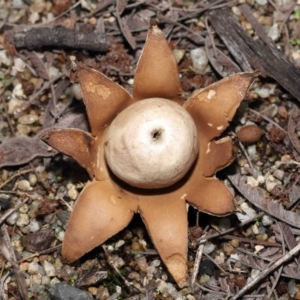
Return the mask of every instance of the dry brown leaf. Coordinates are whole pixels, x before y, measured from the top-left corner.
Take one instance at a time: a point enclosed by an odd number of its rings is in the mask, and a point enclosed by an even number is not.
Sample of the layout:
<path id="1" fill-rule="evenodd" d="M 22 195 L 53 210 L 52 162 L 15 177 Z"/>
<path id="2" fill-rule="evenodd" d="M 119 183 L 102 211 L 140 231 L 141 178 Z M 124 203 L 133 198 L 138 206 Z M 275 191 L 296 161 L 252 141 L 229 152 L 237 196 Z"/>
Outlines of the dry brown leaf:
<path id="1" fill-rule="evenodd" d="M 137 45 L 136 46 L 136 41 L 132 34 L 128 25 L 127 20 L 125 17 L 121 17 L 121 15 L 123 12 L 127 4 L 127 1 L 125 0 L 118 0 L 117 3 L 117 10 L 116 15 L 120 28 L 121 31 L 127 41 L 131 47 L 132 49 L 136 49 Z"/>
<path id="2" fill-rule="evenodd" d="M 38 133 L 35 137 L 31 137 L 23 136 L 9 139 L 0 145 L 0 168 L 6 166 L 15 166 L 27 163 L 36 157 L 50 157 L 58 153 L 56 150 L 52 149 L 42 141 L 40 140 L 41 136 L 46 134 L 49 129 L 45 129 Z M 57 124 L 55 124 L 54 128 L 60 128 L 71 127 L 80 128 L 87 131 L 87 125 L 86 116 L 82 113 L 68 113 L 63 117 L 59 119 Z"/>
<path id="3" fill-rule="evenodd" d="M 232 183 L 241 194 L 249 201 L 254 205 L 264 211 L 280 220 L 285 222 L 295 227 L 300 228 L 300 218 L 299 214 L 284 209 L 281 204 L 275 202 L 271 199 L 265 199 L 260 188 L 256 188 L 252 187 L 245 182 L 245 177 L 238 172 L 234 175 L 229 175 L 228 177 Z"/>
<path id="4" fill-rule="evenodd" d="M 1 252 L 7 261 L 11 263 L 14 273 L 16 277 L 19 288 L 19 291 L 21 296 L 23 300 L 28 300 L 27 293 L 27 287 L 24 274 L 20 269 L 19 265 L 17 264 L 15 254 L 11 244 L 10 238 L 7 231 L 6 226 L 7 225 L 2 225 L 1 227 L 0 242 L 0 248 Z"/>
<path id="5" fill-rule="evenodd" d="M 58 152 L 56 151 L 49 151 L 49 146 L 44 143 L 40 140 L 40 134 L 32 138 L 25 136 L 20 137 L 12 138 L 6 141 L 0 145 L 0 167 L 9 166 L 14 166 L 23 164 L 27 163 L 36 157 L 40 156 L 43 157 L 47 157 L 52 156 Z"/>
<path id="6" fill-rule="evenodd" d="M 297 105 L 294 105 L 292 112 L 290 115 L 287 128 L 288 134 L 292 144 L 297 152 L 300 154 L 300 143 L 296 130 L 297 126 L 298 128 L 300 115 L 300 110 Z"/>
<path id="7" fill-rule="evenodd" d="M 34 68 L 37 73 L 38 77 L 42 78 L 46 80 L 49 80 L 49 77 L 48 72 L 43 62 L 39 56 L 33 51 L 23 50 L 29 59 Z"/>
<path id="8" fill-rule="evenodd" d="M 118 0 L 116 1 L 117 11 L 120 16 L 121 16 L 125 9 L 127 5 L 127 2 L 129 1 L 125 0 Z"/>
<path id="9" fill-rule="evenodd" d="M 227 56 L 220 50 L 216 47 L 213 48 L 211 40 L 209 35 L 208 34 L 205 40 L 205 48 L 208 58 L 210 62 L 214 68 L 219 74 L 220 76 L 225 77 L 229 75 L 230 75 L 241 72 L 241 70 L 237 64 L 235 63 Z"/>

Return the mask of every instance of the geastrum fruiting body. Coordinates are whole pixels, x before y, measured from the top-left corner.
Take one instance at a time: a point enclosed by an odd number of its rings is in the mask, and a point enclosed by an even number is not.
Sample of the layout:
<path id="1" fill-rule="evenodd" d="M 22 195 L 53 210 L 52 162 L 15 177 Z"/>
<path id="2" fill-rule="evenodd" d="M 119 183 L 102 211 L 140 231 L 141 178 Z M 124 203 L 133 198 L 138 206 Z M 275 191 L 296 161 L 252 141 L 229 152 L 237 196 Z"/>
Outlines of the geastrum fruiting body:
<path id="1" fill-rule="evenodd" d="M 185 103 L 181 96 L 182 91 L 176 61 L 162 32 L 156 25 L 152 25 L 139 61 L 134 79 L 133 96 L 129 95 L 125 89 L 96 70 L 75 63 L 71 75 L 72 81 L 80 83 L 91 129 L 91 134 L 77 129 L 59 129 L 48 132 L 42 139 L 51 146 L 75 159 L 89 173 L 91 180 L 79 195 L 68 223 L 62 247 L 62 254 L 68 261 L 73 262 L 127 226 L 135 213 L 140 213 L 159 255 L 180 287 L 187 285 L 187 264 L 188 227 L 186 202 L 201 211 L 218 216 L 230 214 L 235 208 L 232 193 L 213 175 L 219 170 L 230 164 L 235 159 L 231 137 L 226 137 L 216 140 L 227 127 L 255 76 L 251 73 L 242 73 L 231 76 L 194 93 Z"/>

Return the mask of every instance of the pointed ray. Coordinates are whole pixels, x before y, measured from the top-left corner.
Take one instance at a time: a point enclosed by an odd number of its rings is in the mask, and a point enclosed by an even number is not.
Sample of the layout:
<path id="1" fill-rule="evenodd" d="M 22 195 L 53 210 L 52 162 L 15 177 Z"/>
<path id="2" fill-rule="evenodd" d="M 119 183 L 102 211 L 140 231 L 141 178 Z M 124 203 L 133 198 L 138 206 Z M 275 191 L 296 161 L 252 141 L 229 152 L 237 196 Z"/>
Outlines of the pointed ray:
<path id="1" fill-rule="evenodd" d="M 208 142 L 207 144 L 200 142 L 201 146 L 200 147 L 200 153 L 201 163 L 203 170 L 203 176 L 208 177 L 213 176 L 217 171 L 222 169 L 230 164 L 235 158 L 235 153 L 233 147 L 232 140 L 230 137 L 226 137 L 219 140 L 215 141 Z"/>
<path id="2" fill-rule="evenodd" d="M 62 247 L 62 254 L 68 261 L 73 262 L 97 246 L 101 244 L 127 226 L 131 220 L 135 211 L 137 210 L 137 202 L 131 198 L 131 196 L 116 186 L 109 179 L 104 181 L 88 183 L 78 198 L 73 210 L 66 230 Z"/>
<path id="3" fill-rule="evenodd" d="M 75 74 L 71 76 L 79 81 L 83 95 L 83 97 L 86 107 L 92 134 L 94 137 L 98 133 L 100 128 L 108 126 L 118 113 L 132 103 L 131 97 L 125 89 L 105 76 L 101 73 L 93 69 L 85 67 L 79 67 Z"/>
<path id="4" fill-rule="evenodd" d="M 211 177 L 207 178 L 202 175 L 207 167 L 206 172 L 212 172 L 212 169 L 209 169 L 208 165 L 210 162 L 203 159 L 200 153 L 194 165 L 184 180 L 184 183 L 175 191 L 180 194 L 182 199 L 183 199 L 190 203 L 194 206 L 199 210 L 206 213 L 219 216 L 228 214 L 232 213 L 235 209 L 235 204 L 233 200 L 233 196 L 223 183 L 216 178 Z M 222 158 L 218 162 L 223 163 Z M 216 164 L 214 164 L 214 168 L 217 168 Z M 172 197 L 173 200 L 173 194 Z"/>
<path id="5" fill-rule="evenodd" d="M 232 195 L 222 182 L 215 178 L 210 178 L 198 177 L 190 186 L 189 192 L 186 199 L 192 206 L 196 207 L 200 211 L 219 216 L 226 215 L 231 213 L 235 210 L 235 206 Z"/>
<path id="6" fill-rule="evenodd" d="M 145 45 L 137 66 L 134 82 L 133 97 L 134 101 L 150 98 L 157 97 L 169 99 L 181 104 L 183 103 L 181 97 L 182 90 L 180 83 L 176 60 L 172 52 L 162 31 L 154 24 L 149 31 Z"/>
<path id="7" fill-rule="evenodd" d="M 186 286 L 187 282 L 187 232 L 188 228 L 187 219 L 187 211 L 185 201 L 178 197 L 166 194 L 161 194 L 159 195 L 145 196 L 145 199 L 140 198 L 139 205 L 139 210 L 145 224 L 159 254 L 170 272 L 180 287 Z"/>
<path id="8" fill-rule="evenodd" d="M 228 77 L 207 87 L 193 95 L 184 103 L 184 107 L 192 116 L 197 126 L 200 139 L 205 138 L 209 141 L 218 136 L 225 130 L 228 125 L 228 121 L 231 121 L 234 115 L 236 110 L 245 96 L 247 91 L 253 82 L 257 73 L 240 73 Z"/>
<path id="9" fill-rule="evenodd" d="M 108 173 L 104 157 L 103 148 L 104 132 L 95 139 L 88 133 L 78 129 L 54 129 L 45 134 L 41 139 L 52 147 L 65 154 L 72 157 L 75 160 L 84 168 L 86 169 L 89 174 L 91 178 L 95 178 L 98 180 L 103 180 L 108 178 Z"/>

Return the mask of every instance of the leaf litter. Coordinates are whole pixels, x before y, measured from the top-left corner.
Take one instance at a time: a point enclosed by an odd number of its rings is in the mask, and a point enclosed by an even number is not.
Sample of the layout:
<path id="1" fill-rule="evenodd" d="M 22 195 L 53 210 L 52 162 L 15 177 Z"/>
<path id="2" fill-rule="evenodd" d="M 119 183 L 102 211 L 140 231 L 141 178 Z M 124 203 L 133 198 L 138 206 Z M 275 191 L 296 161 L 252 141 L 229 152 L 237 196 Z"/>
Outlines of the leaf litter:
<path id="1" fill-rule="evenodd" d="M 265 32 L 271 25 L 270 20 L 284 29 L 274 43 L 282 43 L 296 66 L 300 65 L 297 50 L 293 43 L 297 41 L 297 12 L 300 5 L 295 5 L 292 10 L 284 10 L 284 5 L 270 3 L 260 6 L 256 3 L 237 5 L 220 1 L 207 2 L 201 1 L 184 7 L 180 0 L 173 5 L 152 0 L 135 3 L 128 1 L 106 1 L 102 3 L 87 2 L 73 3 L 54 20 L 52 25 L 74 26 L 74 21 L 84 33 L 98 29 L 110 43 L 101 54 L 67 49 L 44 49 L 38 48 L 23 50 L 18 57 L 28 65 L 22 72 L 20 60 L 14 66 L 14 57 L 2 53 L 14 55 L 20 51 L 7 42 L 0 51 L 0 74 L 3 79 L 0 85 L 0 90 L 10 111 L 11 124 L 18 136 L 12 138 L 7 128 L 7 120 L 4 115 L 0 117 L 0 174 L 2 183 L 8 181 L 6 190 L 2 191 L 16 209 L 11 211 L 1 208 L 1 220 L 6 224 L 12 247 L 17 256 L 24 258 L 19 267 L 25 270 L 26 278 L 31 280 L 31 288 L 38 286 L 39 282 L 32 282 L 34 276 L 26 271 L 26 266 L 33 266 L 18 243 L 21 233 L 25 238 L 33 237 L 32 244 L 38 246 L 31 251 L 41 251 L 33 260 L 42 268 L 45 257 L 54 266 L 54 256 L 43 254 L 44 246 L 39 248 L 38 240 L 30 230 L 37 230 L 37 237 L 42 238 L 41 226 L 48 226 L 56 232 L 53 242 L 53 249 L 61 242 L 66 219 L 60 212 L 65 208 L 65 204 L 72 206 L 86 178 L 80 169 L 76 169 L 39 140 L 51 128 L 79 128 L 89 131 L 84 110 L 71 91 L 66 71 L 69 67 L 67 56 L 75 53 L 80 61 L 103 72 L 130 90 L 133 71 L 146 36 L 149 18 L 158 15 L 162 23 L 162 28 L 167 35 L 172 49 L 183 50 L 184 54 L 179 64 L 179 69 L 187 85 L 186 93 L 191 93 L 194 88 L 205 87 L 219 75 L 224 76 L 240 68 L 234 54 L 212 33 L 215 28 L 206 20 L 205 11 L 214 10 L 219 5 L 231 5 L 234 16 L 251 35 L 253 31 L 267 43 L 271 37 L 266 38 Z M 224 218 L 227 227 L 223 228 L 214 218 L 200 215 L 198 227 L 207 231 L 203 251 L 211 240 L 214 246 L 211 254 L 214 264 L 221 266 L 227 272 L 223 274 L 219 270 L 211 276 L 200 270 L 194 289 L 179 290 L 167 275 L 161 265 L 157 266 L 158 257 L 141 224 L 138 230 L 129 227 L 113 240 L 108 242 L 109 258 L 118 263 L 113 277 L 105 272 L 111 268 L 104 251 L 93 254 L 79 266 L 72 266 L 73 274 L 83 281 L 77 285 L 97 298 L 120 297 L 127 299 L 134 297 L 150 299 L 198 299 L 261 299 L 265 296 L 286 299 L 300 299 L 299 278 L 299 186 L 298 165 L 300 156 L 299 127 L 299 109 L 293 98 L 270 78 L 258 78 L 232 125 L 233 132 L 246 123 L 256 123 L 266 134 L 254 145 L 244 145 L 251 169 L 242 151 L 238 151 L 237 169 L 230 175 L 222 171 L 221 178 L 227 175 L 236 193 L 237 206 L 241 215 L 248 215 L 244 203 L 256 213 L 244 219 L 242 224 L 231 216 Z M 10 11 L 7 21 L 11 23 L 24 22 L 30 28 L 41 24 L 46 27 L 51 23 L 52 8 L 40 0 Z M 3 276 L 0 283 L 12 297 L 16 281 L 20 282 L 20 294 L 26 300 L 27 284 L 15 265 L 19 262 L 14 259 L 12 264 L 16 280 Z M 189 52 L 198 47 L 205 48 L 212 67 L 208 65 L 202 74 L 195 74 Z M 12 189 L 19 178 L 30 182 L 31 187 L 28 213 L 18 197 L 20 191 Z M 40 176 L 56 193 L 50 191 L 35 178 L 33 171 L 15 176 L 19 166 L 26 165 L 30 162 Z M 192 267 L 201 238 L 190 242 L 189 251 Z M 20 123 L 20 116 L 27 115 L 38 115 L 41 120 L 29 125 Z M 145 274 L 136 262 L 136 255 L 144 257 L 147 264 L 143 270 L 154 268 L 155 272 Z M 65 281 L 66 277 L 56 269 L 56 274 L 49 277 L 53 282 Z M 42 158 L 54 157 L 50 165 L 56 168 L 45 169 Z M 64 271 L 70 267 L 60 260 L 60 250 L 53 251 Z M 19 136 L 19 129 L 24 129 L 24 124 L 31 127 L 30 133 Z M 29 10 L 30 21 L 13 12 L 25 12 Z M 9 245 L 1 243 L 2 254 L 6 253 Z M 284 30 L 289 33 L 291 43 L 284 38 Z M 4 254 L 6 261 L 12 261 L 12 254 Z M 4 22 L 1 26 L 5 35 L 8 23 Z M 114 288 L 107 289 L 107 282 L 114 282 Z M 4 264 L 5 271 L 11 270 L 9 264 Z M 286 17 L 279 19 L 275 15 L 281 13 Z M 29 87 L 26 96 L 24 81 Z M 253 12 L 261 18 L 252 19 Z M 122 287 L 119 295 L 116 286 Z M 48 292 L 43 290 L 34 295 Z M 18 86 L 22 83 L 24 92 Z M 196 223 L 192 217 L 190 224 Z M 89 273 L 92 279 L 89 284 Z M 28 224 L 25 215 L 29 217 Z"/>

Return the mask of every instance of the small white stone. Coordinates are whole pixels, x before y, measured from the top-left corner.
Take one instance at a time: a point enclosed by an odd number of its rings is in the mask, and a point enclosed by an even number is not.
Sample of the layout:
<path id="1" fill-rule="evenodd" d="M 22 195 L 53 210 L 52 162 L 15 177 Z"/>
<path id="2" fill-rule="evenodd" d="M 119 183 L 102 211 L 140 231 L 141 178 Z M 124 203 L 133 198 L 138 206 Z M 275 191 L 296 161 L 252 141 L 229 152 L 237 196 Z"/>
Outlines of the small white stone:
<path id="1" fill-rule="evenodd" d="M 0 50 L 0 64 L 7 65 L 5 66 L 10 66 L 12 64 L 12 60 L 11 57 L 8 57 L 6 51 L 7 50 Z"/>
<path id="2" fill-rule="evenodd" d="M 160 260 L 156 259 L 154 260 L 150 263 L 151 266 L 156 267 L 160 266 L 161 262 Z"/>
<path id="3" fill-rule="evenodd" d="M 40 267 L 38 263 L 34 261 L 30 263 L 29 263 L 28 267 L 28 271 L 27 272 L 31 275 L 38 274 L 39 272 Z"/>
<path id="4" fill-rule="evenodd" d="M 260 270 L 254 269 L 252 269 L 251 272 L 251 278 L 254 279 L 260 274 Z"/>
<path id="5" fill-rule="evenodd" d="M 174 49 L 173 52 L 174 55 L 177 63 L 179 63 L 181 61 L 185 54 L 185 50 L 181 49 Z"/>
<path id="6" fill-rule="evenodd" d="M 212 242 L 208 241 L 204 244 L 203 251 L 205 254 L 209 254 L 213 252 L 215 248 L 214 244 Z"/>
<path id="7" fill-rule="evenodd" d="M 30 277 L 30 281 L 31 285 L 40 285 L 42 281 L 42 275 L 40 274 L 35 274 L 31 276 Z"/>
<path id="8" fill-rule="evenodd" d="M 288 286 L 288 292 L 291 297 L 294 298 L 295 294 L 296 294 L 297 288 L 296 283 L 294 279 L 293 279 L 289 281 Z"/>
<path id="9" fill-rule="evenodd" d="M 47 261 L 45 260 L 43 263 L 43 267 L 45 272 L 47 276 L 52 277 L 56 276 L 56 271 L 54 265 L 53 265 Z"/>
<path id="10" fill-rule="evenodd" d="M 49 286 L 50 284 L 50 278 L 47 276 L 42 276 L 42 285 Z"/>
<path id="11" fill-rule="evenodd" d="M 56 284 L 61 282 L 57 277 L 53 277 L 55 278 L 52 278 L 50 282 L 50 286 L 52 286 Z"/>
<path id="12" fill-rule="evenodd" d="M 280 180 L 283 180 L 285 173 L 283 170 L 277 169 L 276 169 L 273 174 L 274 176 L 275 177 Z"/>
<path id="13" fill-rule="evenodd" d="M 116 291 L 117 294 L 121 294 L 122 290 L 123 289 L 119 286 L 117 286 L 115 287 Z"/>
<path id="14" fill-rule="evenodd" d="M 24 115 L 18 118 L 18 122 L 21 124 L 26 125 L 30 125 L 38 121 L 38 117 L 37 115 L 27 114 L 25 115 Z"/>
<path id="15" fill-rule="evenodd" d="M 62 242 L 64 238 L 65 232 L 63 231 L 59 231 L 57 235 L 56 236 L 57 239 Z"/>
<path id="16" fill-rule="evenodd" d="M 136 260 L 140 269 L 144 272 L 147 272 L 148 266 L 146 259 L 143 255 L 142 257 L 137 257 Z"/>
<path id="17" fill-rule="evenodd" d="M 82 100 L 83 96 L 82 98 L 82 92 L 79 84 L 77 83 L 73 84 L 71 87 L 71 91 L 76 99 L 77 100 Z"/>
<path id="18" fill-rule="evenodd" d="M 239 221 L 243 223 L 244 222 L 248 221 L 250 218 L 247 214 L 244 214 L 237 212 L 235 214 L 239 220 Z"/>
<path id="19" fill-rule="evenodd" d="M 273 221 L 271 217 L 267 215 L 263 215 L 262 220 L 263 227 L 264 226 L 269 226 L 273 224 Z"/>
<path id="20" fill-rule="evenodd" d="M 255 245 L 254 249 L 255 248 L 254 254 L 255 253 L 256 254 L 262 250 L 263 248 L 264 250 L 264 246 L 262 245 Z"/>
<path id="21" fill-rule="evenodd" d="M 16 188 L 22 191 L 31 191 L 32 189 L 30 185 L 30 182 L 27 180 L 21 180 L 16 183 Z"/>
<path id="22" fill-rule="evenodd" d="M 19 212 L 15 211 L 16 212 L 11 213 L 9 216 L 6 220 L 6 222 L 10 225 L 15 225 L 16 222 L 19 216 Z"/>
<path id="23" fill-rule="evenodd" d="M 8 105 L 8 112 L 9 114 L 13 114 L 17 108 L 18 107 L 25 103 L 25 101 L 23 100 L 21 100 L 14 98 L 10 100 L 7 105 Z"/>
<path id="24" fill-rule="evenodd" d="M 24 72 L 25 68 L 26 68 L 26 64 L 22 59 L 17 57 L 18 58 L 14 58 L 14 65 L 12 69 L 11 75 L 15 75 L 14 76 L 19 72 Z"/>
<path id="25" fill-rule="evenodd" d="M 113 265 L 118 269 L 119 269 L 125 265 L 125 263 L 123 259 L 121 257 L 117 256 L 113 256 Z"/>
<path id="26" fill-rule="evenodd" d="M 19 212 L 22 213 L 27 213 L 29 209 L 29 208 L 27 204 L 22 205 L 19 209 Z"/>
<path id="27" fill-rule="evenodd" d="M 147 274 L 153 274 L 155 271 L 155 267 L 151 266 L 150 265 L 147 269 Z"/>
<path id="28" fill-rule="evenodd" d="M 124 245 L 125 243 L 125 241 L 123 240 L 118 240 L 120 241 L 116 242 L 115 247 L 115 249 L 117 249 Z"/>
<path id="29" fill-rule="evenodd" d="M 12 58 L 7 56 L 7 51 L 5 50 L 0 50 L 0 64 L 7 65 L 5 66 L 10 66 L 12 63 Z"/>
<path id="30" fill-rule="evenodd" d="M 35 221 L 37 220 L 32 220 L 31 222 L 30 220 L 29 227 L 31 232 L 35 232 L 39 230 L 41 226 L 40 226 L 39 222 Z"/>
<path id="31" fill-rule="evenodd" d="M 267 35 L 274 41 L 276 41 L 280 36 L 279 28 L 278 27 L 278 23 L 274 23 L 271 27 Z"/>
<path id="32" fill-rule="evenodd" d="M 280 181 L 279 183 L 276 181 L 266 181 L 266 185 L 265 183 L 266 189 L 269 193 L 270 192 L 274 189 L 274 187 L 280 184 Z"/>
<path id="33" fill-rule="evenodd" d="M 248 146 L 247 147 L 247 151 L 250 157 L 252 157 L 256 155 L 257 154 L 256 145 L 257 144 L 253 144 Z"/>
<path id="34" fill-rule="evenodd" d="M 252 176 L 247 176 L 247 184 L 251 186 L 252 187 L 257 187 L 259 184 L 257 180 Z"/>
<path id="35" fill-rule="evenodd" d="M 231 254 L 229 258 L 229 260 L 233 261 L 234 262 L 238 261 L 239 259 L 239 258 L 238 254 Z"/>
<path id="36" fill-rule="evenodd" d="M 18 124 L 17 127 L 17 135 L 28 135 L 30 133 L 31 129 L 32 128 L 28 125 Z"/>
<path id="37" fill-rule="evenodd" d="M 76 200 L 78 196 L 78 192 L 76 188 L 76 186 L 71 183 L 69 183 L 68 185 L 67 183 L 68 193 L 68 197 L 73 200 Z"/>
<path id="38" fill-rule="evenodd" d="M 245 201 L 244 203 L 242 203 L 240 207 L 241 207 L 242 211 L 246 213 L 250 218 L 254 218 L 256 215 L 256 213 L 254 209 L 250 207 L 249 206 Z"/>
<path id="39" fill-rule="evenodd" d="M 37 178 L 35 174 L 31 173 L 29 175 L 29 182 L 31 186 L 35 186 L 37 182 Z"/>
<path id="40" fill-rule="evenodd" d="M 133 85 L 134 83 L 134 79 L 132 78 L 127 81 L 127 82 L 129 85 Z"/>
<path id="41" fill-rule="evenodd" d="M 14 98 L 24 98 L 25 96 L 22 85 L 20 82 L 18 85 L 17 83 L 13 89 L 12 96 Z"/>
<path id="42" fill-rule="evenodd" d="M 108 245 L 107 248 L 107 249 L 109 252 L 113 252 L 114 251 L 114 247 L 112 245 Z"/>
<path id="43" fill-rule="evenodd" d="M 265 179 L 263 175 L 259 175 L 257 178 L 257 182 L 260 184 L 264 183 L 265 181 Z"/>
<path id="44" fill-rule="evenodd" d="M 257 4 L 262 5 L 268 4 L 266 3 L 269 1 L 266 0 L 255 0 Z"/>
<path id="45" fill-rule="evenodd" d="M 255 235 L 259 234 L 259 230 L 257 225 L 255 224 L 251 227 L 252 229 L 252 230 Z"/>
<path id="46" fill-rule="evenodd" d="M 50 79 L 53 79 L 59 75 L 60 71 L 60 70 L 55 67 L 51 65 L 49 68 L 48 74 Z"/>
<path id="47" fill-rule="evenodd" d="M 262 89 L 258 89 L 257 92 L 258 96 L 262 98 L 268 98 L 270 95 L 270 90 L 266 88 L 260 88 Z"/>
<path id="48" fill-rule="evenodd" d="M 208 58 L 206 52 L 204 48 L 197 48 L 190 51 L 191 59 L 192 59 L 193 69 L 195 72 L 200 74 L 204 72 L 208 64 Z"/>
<path id="49" fill-rule="evenodd" d="M 20 213 L 19 217 L 16 223 L 17 226 L 22 227 L 28 225 L 30 221 L 29 218 L 30 217 L 26 214 Z"/>

